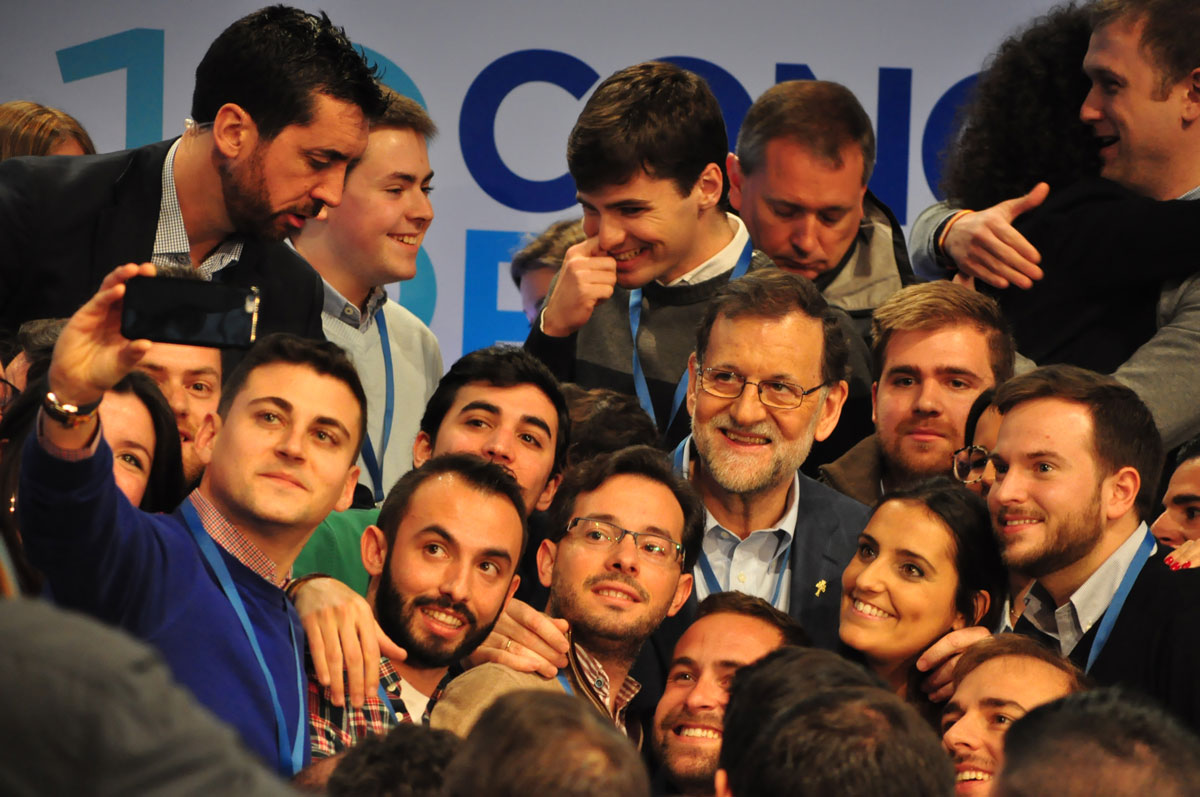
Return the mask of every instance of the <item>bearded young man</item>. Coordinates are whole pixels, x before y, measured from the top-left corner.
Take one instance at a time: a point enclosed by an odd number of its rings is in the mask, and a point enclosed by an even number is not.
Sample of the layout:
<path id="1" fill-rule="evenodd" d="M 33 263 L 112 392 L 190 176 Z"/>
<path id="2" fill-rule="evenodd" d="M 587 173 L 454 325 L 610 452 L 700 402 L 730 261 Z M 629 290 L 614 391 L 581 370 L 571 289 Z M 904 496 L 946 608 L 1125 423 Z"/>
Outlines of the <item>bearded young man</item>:
<path id="1" fill-rule="evenodd" d="M 233 23 L 212 43 L 197 69 L 190 121 L 182 137 L 123 152 L 73 158 L 16 158 L 0 166 L 0 330 L 13 331 L 25 320 L 69 316 L 94 293 L 106 274 L 123 262 L 194 266 L 206 279 L 260 290 L 259 336 L 280 330 L 322 340 L 320 316 L 323 297 L 320 278 L 292 251 L 278 242 L 318 214 L 323 206 L 340 203 L 347 165 L 364 152 L 368 121 L 380 111 L 381 98 L 372 72 L 341 29 L 327 19 L 281 5 L 261 9 Z"/>

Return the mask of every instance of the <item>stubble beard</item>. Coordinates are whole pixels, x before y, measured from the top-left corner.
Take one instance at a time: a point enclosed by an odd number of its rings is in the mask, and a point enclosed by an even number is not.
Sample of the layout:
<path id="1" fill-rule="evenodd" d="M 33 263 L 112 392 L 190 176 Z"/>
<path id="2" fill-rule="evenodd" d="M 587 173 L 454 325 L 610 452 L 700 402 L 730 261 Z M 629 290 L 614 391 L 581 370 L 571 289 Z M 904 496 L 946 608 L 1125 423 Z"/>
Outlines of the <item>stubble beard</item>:
<path id="1" fill-rule="evenodd" d="M 779 428 L 768 419 L 748 427 L 737 427 L 727 411 L 700 425 L 693 424 L 693 437 L 704 472 L 722 489 L 734 495 L 751 496 L 765 492 L 790 479 L 804 463 L 810 453 L 820 413 L 815 410 L 802 437 L 792 441 L 782 441 Z M 733 451 L 721 451 L 714 439 L 723 425 L 746 434 L 765 437 L 773 440 L 774 448 L 770 462 L 761 467 L 752 467 Z"/>
<path id="2" fill-rule="evenodd" d="M 623 583 L 639 592 L 645 603 L 649 597 L 644 588 L 630 577 L 621 574 L 603 573 L 586 579 L 580 590 L 574 590 L 559 579 L 556 571 L 552 581 L 547 609 L 549 616 L 568 620 L 571 628 L 572 640 L 581 644 L 589 653 L 632 664 L 644 643 L 658 627 L 666 616 L 668 606 L 651 607 L 648 613 L 633 621 L 617 616 L 612 619 L 590 616 L 583 605 L 581 594 L 594 584 L 605 580 Z"/>
<path id="3" fill-rule="evenodd" d="M 1090 499 L 1080 511 L 1069 514 L 1052 523 L 1048 516 L 1044 522 L 1046 529 L 1046 538 L 1038 549 L 1023 556 L 1011 550 L 1011 546 L 1005 545 L 1001 536 L 1003 562 L 1012 570 L 1032 578 L 1042 578 L 1059 571 L 1077 562 L 1093 550 L 1101 538 L 1102 528 L 1100 490 L 1098 484 Z"/>

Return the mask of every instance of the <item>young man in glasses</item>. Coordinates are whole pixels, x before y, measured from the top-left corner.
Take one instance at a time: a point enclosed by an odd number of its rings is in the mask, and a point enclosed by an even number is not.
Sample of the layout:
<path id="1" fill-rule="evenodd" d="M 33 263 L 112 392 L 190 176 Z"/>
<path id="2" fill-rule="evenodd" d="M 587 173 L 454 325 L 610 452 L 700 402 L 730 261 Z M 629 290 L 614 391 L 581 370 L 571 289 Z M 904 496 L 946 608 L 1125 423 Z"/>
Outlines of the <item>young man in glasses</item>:
<path id="1" fill-rule="evenodd" d="M 477 666 L 450 682 L 432 715 L 430 725 L 467 735 L 478 716 L 500 696 L 521 689 L 560 690 L 586 700 L 641 744 L 640 718 L 628 716 L 626 710 L 641 685 L 629 675 L 641 647 L 667 616 L 676 614 L 691 594 L 693 565 L 700 546 L 702 506 L 692 490 L 672 472 L 669 462 L 655 449 L 637 446 L 585 462 L 566 477 L 550 510 L 553 538 L 543 542 L 538 552 L 539 579 L 551 590 L 547 613 L 570 623 L 570 648 L 567 666 L 552 680 L 492 663 Z"/>

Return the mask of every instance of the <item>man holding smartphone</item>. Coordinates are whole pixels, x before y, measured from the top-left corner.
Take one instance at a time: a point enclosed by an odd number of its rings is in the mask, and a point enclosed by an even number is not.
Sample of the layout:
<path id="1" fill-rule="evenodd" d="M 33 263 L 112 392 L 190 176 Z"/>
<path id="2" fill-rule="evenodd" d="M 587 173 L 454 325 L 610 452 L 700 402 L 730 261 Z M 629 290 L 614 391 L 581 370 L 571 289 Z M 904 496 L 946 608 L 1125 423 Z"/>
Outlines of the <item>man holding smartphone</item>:
<path id="1" fill-rule="evenodd" d="M 330 19 L 284 6 L 270 6 L 236 21 L 212 43 L 197 69 L 190 120 L 182 137 L 123 152 L 73 158 L 14 158 L 0 164 L 0 331 L 12 332 L 26 319 L 69 316 L 88 299 L 115 265 L 129 261 L 192 266 L 207 279 L 245 288 L 258 286 L 262 299 L 258 334 L 285 331 L 320 339 L 321 284 L 312 270 L 280 241 L 325 207 L 339 204 L 348 162 L 360 156 L 366 143 L 367 121 L 379 112 L 380 98 L 372 70 Z"/>
<path id="2" fill-rule="evenodd" d="M 348 167 L 341 206 L 329 208 L 324 216 L 310 221 L 291 238 L 295 248 L 323 278 L 325 296 L 322 319 L 325 337 L 345 349 L 357 368 L 368 399 L 369 426 L 360 461 L 360 481 L 371 497 L 361 503 L 378 506 L 397 479 L 411 468 L 411 452 L 425 405 L 436 388 L 443 370 L 440 348 L 431 330 L 406 308 L 389 299 L 384 286 L 416 276 L 418 251 L 434 215 L 429 196 L 433 174 L 427 153 L 427 141 L 436 134 L 436 126 L 420 104 L 381 85 L 386 108 L 371 124 L 366 149 L 360 161 Z"/>
<path id="3" fill-rule="evenodd" d="M 295 557 L 318 523 L 331 511 L 348 507 L 359 473 L 355 464 L 365 430 L 366 401 L 354 367 L 337 346 L 278 334 L 259 341 L 227 379 L 217 416 L 207 415 L 197 434 L 196 449 L 207 466 L 198 488 L 171 515 L 143 513 L 128 503 L 113 480 L 110 450 L 99 431 L 99 398 L 143 359 L 151 345 L 147 340 L 129 341 L 118 331 L 121 305 L 129 278 L 154 275 L 153 264 L 123 265 L 104 278 L 99 292 L 71 317 L 58 339 L 48 374 L 49 389 L 36 425 L 24 448 L 17 507 L 24 544 L 31 562 L 43 572 L 54 601 L 120 627 L 157 647 L 176 676 L 201 702 L 240 733 L 246 745 L 283 776 L 295 775 L 309 759 L 302 626 L 282 589 Z"/>

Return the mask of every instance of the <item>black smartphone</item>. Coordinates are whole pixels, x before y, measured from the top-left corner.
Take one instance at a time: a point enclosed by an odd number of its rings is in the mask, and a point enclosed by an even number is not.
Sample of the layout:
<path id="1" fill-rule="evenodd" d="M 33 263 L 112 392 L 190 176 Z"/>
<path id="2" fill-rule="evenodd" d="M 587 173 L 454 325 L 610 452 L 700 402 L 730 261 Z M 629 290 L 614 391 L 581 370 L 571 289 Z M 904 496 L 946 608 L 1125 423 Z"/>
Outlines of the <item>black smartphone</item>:
<path id="1" fill-rule="evenodd" d="M 253 286 L 248 288 L 198 280 L 166 277 L 134 277 L 127 282 L 123 305 L 121 332 L 128 340 L 145 339 L 161 342 L 222 348 L 248 348 L 255 340 L 260 300 L 259 289 Z"/>

